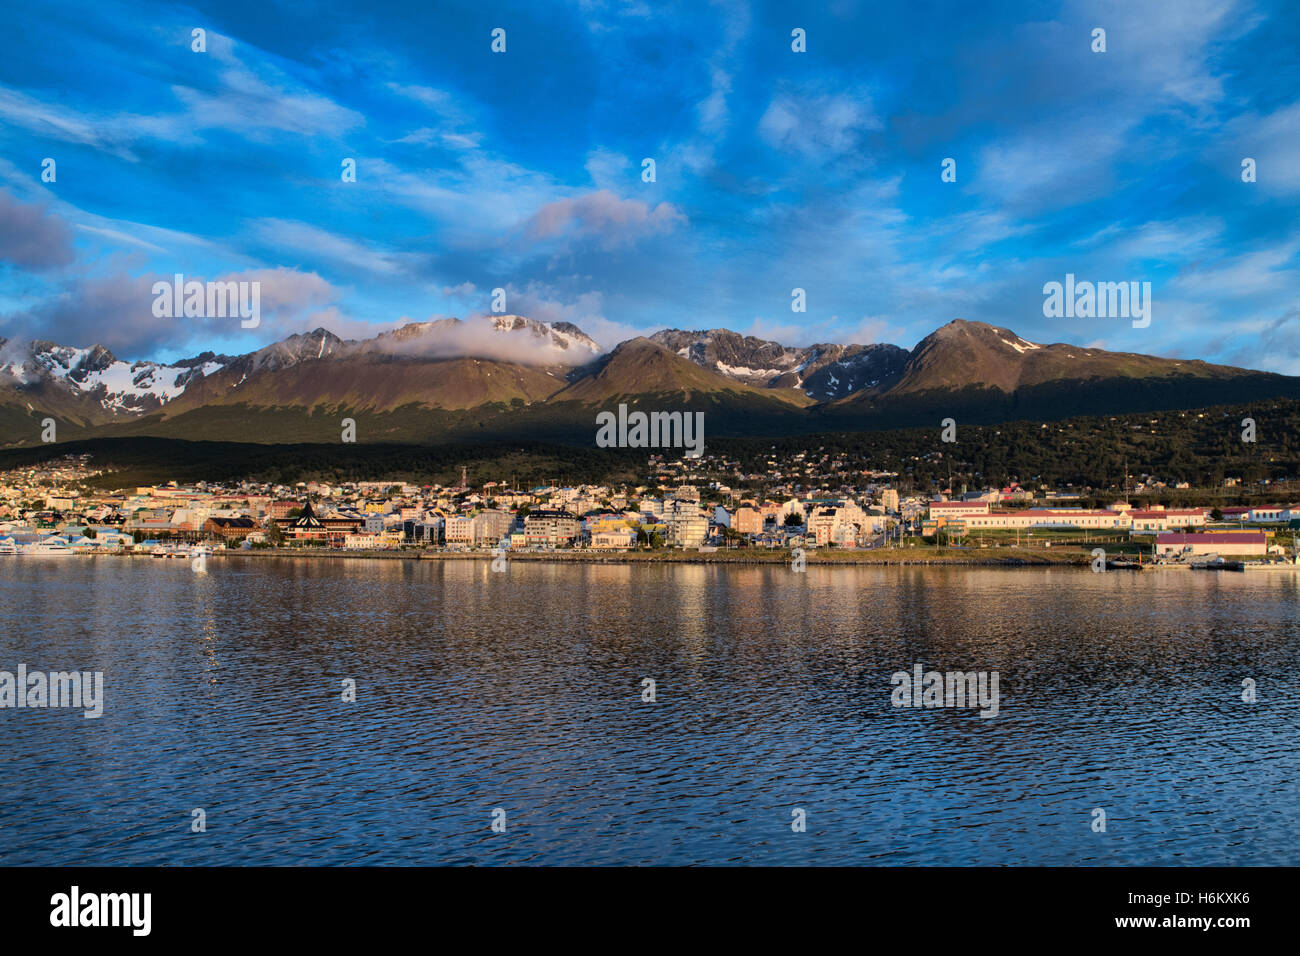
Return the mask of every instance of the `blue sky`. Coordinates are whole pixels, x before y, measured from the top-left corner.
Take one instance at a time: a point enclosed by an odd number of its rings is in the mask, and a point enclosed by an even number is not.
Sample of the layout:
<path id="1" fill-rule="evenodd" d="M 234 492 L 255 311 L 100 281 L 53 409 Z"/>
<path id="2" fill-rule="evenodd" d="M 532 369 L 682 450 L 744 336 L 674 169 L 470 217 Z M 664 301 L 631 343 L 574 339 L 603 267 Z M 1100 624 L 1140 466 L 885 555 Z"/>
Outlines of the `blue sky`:
<path id="1" fill-rule="evenodd" d="M 506 288 L 509 312 L 576 323 L 604 345 L 663 328 L 728 328 L 793 344 L 888 341 L 907 347 L 954 317 L 988 321 L 1031 339 L 1209 360 L 1300 374 L 1300 15 L 1287 0 L 758 4 L 689 2 L 331 4 L 326 14 L 271 0 L 193 6 L 73 2 L 11 6 L 0 42 L 0 335 L 107 346 L 123 358 L 176 358 L 209 348 L 236 354 L 317 325 L 357 338 L 413 320 L 488 312 L 492 288 Z M 155 319 L 151 283 L 179 272 L 196 279 L 241 278 L 262 282 L 263 324 L 242 330 L 236 320 Z M 1139 330 L 1122 318 L 1044 318 L 1044 282 L 1078 279 L 1152 282 L 1152 325 Z M 1242 158 L 1257 161 L 1257 182 L 1242 183 Z M 806 289 L 807 312 L 790 311 L 794 287 Z M 956 159 L 957 182 L 941 182 L 941 161 Z M 791 51 L 793 28 L 806 30 L 807 53 Z M 491 52 L 491 31 L 506 30 L 506 53 Z M 340 179 L 345 157 L 356 158 L 357 182 Z M 193 29 L 207 30 L 207 52 L 191 50 Z M 656 160 L 656 182 L 641 181 L 643 158 Z M 1095 27 L 1106 29 L 1106 53 L 1091 51 Z M 43 159 L 56 160 L 56 182 L 41 181 Z"/>

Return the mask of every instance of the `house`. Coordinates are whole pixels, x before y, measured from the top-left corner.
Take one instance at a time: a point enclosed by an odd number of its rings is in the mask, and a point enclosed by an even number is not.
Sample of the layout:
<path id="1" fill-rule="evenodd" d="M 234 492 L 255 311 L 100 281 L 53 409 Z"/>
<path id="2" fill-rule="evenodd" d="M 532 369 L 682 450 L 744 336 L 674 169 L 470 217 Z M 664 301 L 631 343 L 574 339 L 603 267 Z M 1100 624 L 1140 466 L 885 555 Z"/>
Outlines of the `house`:
<path id="1" fill-rule="evenodd" d="M 111 548 L 123 548 L 130 547 L 134 542 L 132 536 L 113 529 L 95 527 L 95 539 L 102 547 Z"/>

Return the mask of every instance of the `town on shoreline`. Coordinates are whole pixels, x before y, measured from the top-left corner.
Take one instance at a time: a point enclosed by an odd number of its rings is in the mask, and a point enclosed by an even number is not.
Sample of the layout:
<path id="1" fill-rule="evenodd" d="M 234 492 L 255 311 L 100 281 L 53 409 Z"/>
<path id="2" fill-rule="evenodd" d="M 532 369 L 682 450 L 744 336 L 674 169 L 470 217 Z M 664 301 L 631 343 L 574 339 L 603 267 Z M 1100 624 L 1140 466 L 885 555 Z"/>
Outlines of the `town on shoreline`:
<path id="1" fill-rule="evenodd" d="M 201 482 L 98 491 L 91 479 L 101 475 L 84 454 L 0 474 L 0 554 L 143 554 L 170 557 L 197 547 L 209 552 L 275 555 L 440 558 L 473 557 L 641 562 L 768 563 L 797 559 L 842 564 L 1080 564 L 1094 562 L 1099 551 L 1107 562 L 1186 563 L 1210 558 L 1295 563 L 1300 504 L 1181 507 L 1129 502 L 1164 487 L 1147 477 L 1103 507 L 1084 507 L 1077 491 L 1005 487 L 920 494 L 900 489 L 895 473 L 869 473 L 856 488 L 781 487 L 775 496 L 749 494 L 721 483 L 678 480 L 625 487 L 547 484 L 517 488 L 506 482 L 448 485 L 385 481 L 214 484 Z"/>

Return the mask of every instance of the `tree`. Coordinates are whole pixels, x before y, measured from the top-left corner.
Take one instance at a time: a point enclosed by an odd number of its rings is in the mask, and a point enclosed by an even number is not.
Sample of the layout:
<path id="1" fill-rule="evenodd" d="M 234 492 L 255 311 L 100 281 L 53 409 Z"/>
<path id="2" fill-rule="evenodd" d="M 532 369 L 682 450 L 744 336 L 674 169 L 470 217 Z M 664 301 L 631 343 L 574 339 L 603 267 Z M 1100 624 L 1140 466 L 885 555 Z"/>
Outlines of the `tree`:
<path id="1" fill-rule="evenodd" d="M 1223 520 L 1223 514 L 1220 508 L 1214 507 L 1210 513 L 1210 519 L 1213 521 L 1218 522 Z"/>
<path id="2" fill-rule="evenodd" d="M 804 522 L 797 512 L 789 512 L 786 516 L 783 522 L 784 526 L 788 527 L 797 526 L 801 526 Z"/>

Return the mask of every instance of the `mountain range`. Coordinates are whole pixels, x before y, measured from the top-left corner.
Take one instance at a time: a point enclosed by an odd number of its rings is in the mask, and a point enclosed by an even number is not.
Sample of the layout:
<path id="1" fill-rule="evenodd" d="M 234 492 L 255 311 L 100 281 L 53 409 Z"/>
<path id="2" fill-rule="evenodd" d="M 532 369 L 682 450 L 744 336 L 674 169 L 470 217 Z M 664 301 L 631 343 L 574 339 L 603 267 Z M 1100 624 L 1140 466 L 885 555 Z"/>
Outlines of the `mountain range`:
<path id="1" fill-rule="evenodd" d="M 171 363 L 122 361 L 100 345 L 78 348 L 42 341 L 0 343 L 0 444 L 39 443 L 42 419 L 54 417 L 60 438 L 146 436 L 232 441 L 291 442 L 338 441 L 343 417 L 356 420 L 358 441 L 430 442 L 524 437 L 591 443 L 596 412 L 622 403 L 648 410 L 705 411 L 707 434 L 756 436 L 937 425 L 942 417 L 973 424 L 1206 406 L 1300 395 L 1300 378 L 1206 363 L 1058 344 L 1032 343 L 1006 328 L 956 319 L 908 349 L 886 344 L 789 346 L 725 330 L 667 330 L 622 342 L 607 353 L 572 323 L 546 323 L 516 315 L 414 323 L 364 340 L 345 340 L 324 329 L 298 334 L 241 356 L 206 353 Z"/>

